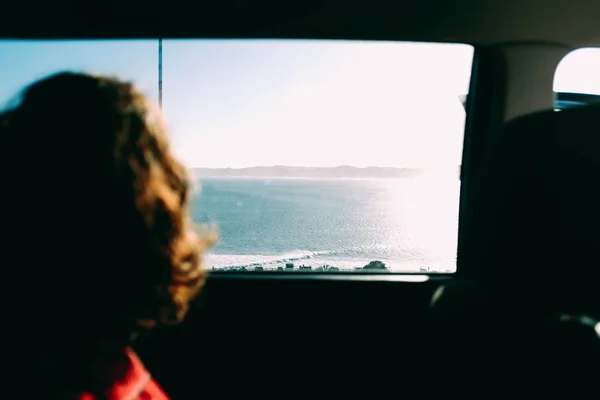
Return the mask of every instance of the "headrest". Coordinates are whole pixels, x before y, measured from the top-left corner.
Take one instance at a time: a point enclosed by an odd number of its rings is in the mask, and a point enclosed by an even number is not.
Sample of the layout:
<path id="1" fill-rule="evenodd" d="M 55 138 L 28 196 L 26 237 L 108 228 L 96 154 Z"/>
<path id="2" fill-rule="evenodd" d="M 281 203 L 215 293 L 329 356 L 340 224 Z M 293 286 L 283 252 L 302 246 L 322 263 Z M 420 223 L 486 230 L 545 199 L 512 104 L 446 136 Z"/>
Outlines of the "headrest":
<path id="1" fill-rule="evenodd" d="M 600 106 L 588 106 L 559 111 L 549 110 L 520 117 L 506 124 L 477 175 L 473 196 L 469 198 L 469 208 L 464 216 L 466 225 L 460 268 L 470 275 L 488 280 L 506 278 L 514 281 L 518 280 L 528 285 L 532 282 L 544 283 L 556 291 L 556 284 L 595 287 L 600 275 Z"/>

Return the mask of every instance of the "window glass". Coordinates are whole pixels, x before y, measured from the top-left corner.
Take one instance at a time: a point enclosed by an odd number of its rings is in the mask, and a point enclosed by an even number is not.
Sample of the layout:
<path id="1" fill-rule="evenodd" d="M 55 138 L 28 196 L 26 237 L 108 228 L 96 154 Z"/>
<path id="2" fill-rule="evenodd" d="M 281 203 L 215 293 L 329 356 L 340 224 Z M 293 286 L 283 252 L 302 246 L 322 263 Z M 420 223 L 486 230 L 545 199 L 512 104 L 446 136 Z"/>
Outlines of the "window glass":
<path id="1" fill-rule="evenodd" d="M 556 109 L 562 109 L 600 102 L 600 48 L 582 48 L 574 51 L 568 54 L 561 62 L 557 68 L 554 81 L 555 105 Z"/>
<path id="2" fill-rule="evenodd" d="M 59 71 L 68 70 L 112 75 L 132 81 L 137 85 L 153 100 L 158 101 L 158 89 L 157 85 L 158 75 L 158 40 L 122 40 L 100 41 L 38 41 L 0 40 L 0 99 L 1 108 L 26 86 L 35 80 Z"/>
<path id="3" fill-rule="evenodd" d="M 317 271 L 455 272 L 460 181 L 459 176 L 465 119 L 461 98 L 468 92 L 474 48 L 468 45 L 345 41 L 251 40 L 165 40 L 162 45 L 162 101 L 178 156 L 192 168 L 203 189 L 194 196 L 192 213 L 196 222 L 217 224 L 221 237 L 206 260 L 209 267 L 221 270 L 278 271 Z M 133 81 L 154 100 L 158 101 L 159 56 L 157 40 L 134 41 L 0 41 L 0 59 L 11 61 L 0 63 L 0 100 L 3 104 L 23 86 L 45 75 L 65 69 L 114 75 Z"/>
<path id="4" fill-rule="evenodd" d="M 318 270 L 341 271 L 374 270 L 406 272 L 455 272 L 460 181 L 458 173 L 461 160 L 465 115 L 460 96 L 468 92 L 473 50 L 467 45 L 378 42 L 263 40 L 165 40 L 163 47 L 163 107 L 169 119 L 178 154 L 191 166 L 202 183 L 202 193 L 195 202 L 194 217 L 197 222 L 215 222 L 222 237 L 208 259 L 210 267 L 229 270 Z"/>
<path id="5" fill-rule="evenodd" d="M 557 68 L 554 81 L 554 92 L 561 92 L 591 94 L 600 95 L 600 48 L 582 48 L 574 51 L 568 54 L 561 62 Z"/>

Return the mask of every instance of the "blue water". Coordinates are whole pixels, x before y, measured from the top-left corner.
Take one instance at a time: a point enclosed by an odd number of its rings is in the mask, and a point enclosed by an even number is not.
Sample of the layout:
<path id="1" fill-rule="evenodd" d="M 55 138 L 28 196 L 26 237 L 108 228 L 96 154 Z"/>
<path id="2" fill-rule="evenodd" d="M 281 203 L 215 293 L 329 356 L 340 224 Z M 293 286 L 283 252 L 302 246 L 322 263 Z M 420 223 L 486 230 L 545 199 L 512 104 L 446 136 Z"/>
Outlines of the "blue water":
<path id="1" fill-rule="evenodd" d="M 313 267 L 332 265 L 344 270 L 361 267 L 373 260 L 381 260 L 392 270 L 407 271 L 454 272 L 455 268 L 458 219 L 459 181 L 454 173 L 441 176 L 378 180 L 288 179 L 204 179 L 201 183 L 201 192 L 195 196 L 191 214 L 196 222 L 217 224 L 220 240 L 207 257 L 207 266 L 217 268 L 262 267 L 266 270 L 284 266 L 286 262 Z"/>

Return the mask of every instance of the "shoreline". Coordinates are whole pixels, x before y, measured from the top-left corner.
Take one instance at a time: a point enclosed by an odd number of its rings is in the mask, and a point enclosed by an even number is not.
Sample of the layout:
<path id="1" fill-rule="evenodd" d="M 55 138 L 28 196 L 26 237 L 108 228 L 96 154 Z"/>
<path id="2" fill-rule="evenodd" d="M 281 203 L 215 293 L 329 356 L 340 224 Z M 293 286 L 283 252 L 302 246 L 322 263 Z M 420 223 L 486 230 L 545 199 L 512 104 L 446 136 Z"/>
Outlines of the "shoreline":
<path id="1" fill-rule="evenodd" d="M 295 272 L 362 272 L 375 273 L 379 272 L 386 273 L 392 272 L 393 273 L 456 273 L 456 267 L 452 269 L 448 267 L 441 268 L 437 268 L 429 266 L 422 266 L 417 268 L 395 267 L 374 268 L 358 267 L 339 267 L 331 265 L 321 265 L 317 266 L 307 265 L 298 265 L 292 264 L 292 267 L 279 265 L 277 266 L 230 266 L 218 267 L 212 266 L 209 271 L 232 272 L 286 272 L 290 273 Z"/>

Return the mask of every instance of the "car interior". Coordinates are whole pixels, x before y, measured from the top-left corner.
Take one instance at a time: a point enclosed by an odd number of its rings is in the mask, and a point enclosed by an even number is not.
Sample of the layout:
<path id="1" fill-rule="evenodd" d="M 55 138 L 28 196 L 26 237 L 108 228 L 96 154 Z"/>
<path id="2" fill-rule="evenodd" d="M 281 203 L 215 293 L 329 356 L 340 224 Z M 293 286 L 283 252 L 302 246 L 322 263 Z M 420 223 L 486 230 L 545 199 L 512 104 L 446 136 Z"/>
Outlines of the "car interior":
<path id="1" fill-rule="evenodd" d="M 33 5 L 26 1 L 4 4 L 0 40 L 127 39 L 197 39 L 201 38 L 284 39 L 465 43 L 474 47 L 469 93 L 462 98 L 466 115 L 461 169 L 457 252 L 455 273 L 339 272 L 211 271 L 207 284 L 182 324 L 154 329 L 136 339 L 136 348 L 151 372 L 174 399 L 226 398 L 255 396 L 298 397 L 366 396 L 370 398 L 465 396 L 469 397 L 566 395 L 574 399 L 597 395 L 600 369 L 600 271 L 597 254 L 600 249 L 600 94 L 554 90 L 555 74 L 562 60 L 575 50 L 600 47 L 600 2 L 596 0 L 496 0 L 352 1 L 316 0 L 281 2 L 266 0 L 228 0 L 209 2 L 120 0 L 89 4 L 55 0 Z M 594 81 L 600 83 L 600 70 L 595 70 Z M 11 63 L 0 54 L 0 63 Z"/>

